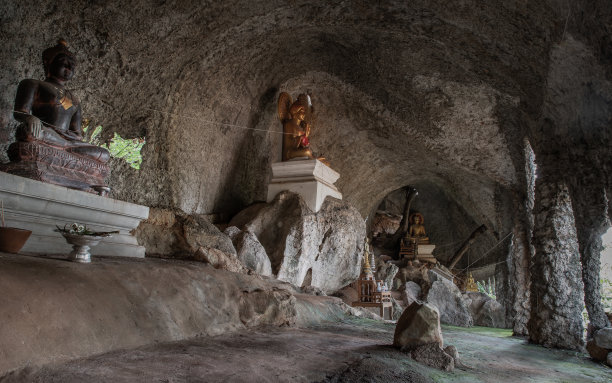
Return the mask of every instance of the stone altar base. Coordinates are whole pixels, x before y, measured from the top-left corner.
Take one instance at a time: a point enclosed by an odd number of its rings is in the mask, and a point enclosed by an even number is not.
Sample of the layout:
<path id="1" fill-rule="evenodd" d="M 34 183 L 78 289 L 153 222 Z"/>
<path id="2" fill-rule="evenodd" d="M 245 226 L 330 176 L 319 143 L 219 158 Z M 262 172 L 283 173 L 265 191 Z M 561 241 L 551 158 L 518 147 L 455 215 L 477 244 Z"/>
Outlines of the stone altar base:
<path id="1" fill-rule="evenodd" d="M 135 237 L 129 233 L 137 227 L 141 220 L 148 218 L 149 211 L 148 207 L 99 196 L 6 173 L 0 171 L 0 198 L 3 202 L 6 224 L 8 226 L 31 230 L 32 234 L 21 251 L 25 254 L 68 255 L 72 249 L 60 233 L 55 232 L 56 225 L 60 227 L 75 222 L 82 224 L 95 231 L 119 231 L 120 233 L 104 239 L 96 246 L 91 249 L 92 255 L 99 255 L 137 257 L 145 257 L 145 248 L 138 245 Z"/>
<path id="2" fill-rule="evenodd" d="M 77 154 L 39 142 L 15 142 L 10 145 L 7 153 L 11 162 L 7 164 L 0 165 L 0 171 L 45 182 L 68 187 L 92 193 L 98 193 L 91 186 L 105 186 L 104 180 L 110 171 L 108 165 L 81 155 Z"/>
<path id="3" fill-rule="evenodd" d="M 335 181 L 339 178 L 340 174 L 318 160 L 314 159 L 308 159 L 306 160 L 294 160 L 276 163 L 272 164 L 272 179 L 268 187 L 267 202 L 271 202 L 280 191 L 287 190 L 300 194 L 303 198 L 310 209 L 315 212 L 318 212 L 326 197 L 329 196 L 342 200 L 342 195 L 334 185 Z"/>

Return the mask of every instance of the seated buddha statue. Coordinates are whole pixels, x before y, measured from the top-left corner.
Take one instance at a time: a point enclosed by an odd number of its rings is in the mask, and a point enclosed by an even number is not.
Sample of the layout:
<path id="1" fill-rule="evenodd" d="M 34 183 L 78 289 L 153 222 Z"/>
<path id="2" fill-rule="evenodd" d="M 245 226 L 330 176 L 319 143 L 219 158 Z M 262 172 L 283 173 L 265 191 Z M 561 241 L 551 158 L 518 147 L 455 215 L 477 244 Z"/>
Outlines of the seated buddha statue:
<path id="1" fill-rule="evenodd" d="M 422 214 L 418 213 L 413 213 L 409 219 L 411 224 L 408 232 L 405 237 L 405 240 L 418 244 L 429 244 L 429 239 L 426 234 L 425 228 L 423 224 L 424 220 Z"/>
<path id="2" fill-rule="evenodd" d="M 76 62 L 74 54 L 67 49 L 67 43 L 63 40 L 59 40 L 57 45 L 45 50 L 42 55 L 42 59 L 46 77 L 43 81 L 32 79 L 27 79 L 20 82 L 15 99 L 14 114 L 15 119 L 23 123 L 16 130 L 15 138 L 19 142 L 40 142 L 62 150 L 80 155 L 105 164 L 110 158 L 109 150 L 84 142 L 81 127 L 81 108 L 79 100 L 71 91 L 65 88 L 66 83 L 72 78 L 75 72 Z"/>

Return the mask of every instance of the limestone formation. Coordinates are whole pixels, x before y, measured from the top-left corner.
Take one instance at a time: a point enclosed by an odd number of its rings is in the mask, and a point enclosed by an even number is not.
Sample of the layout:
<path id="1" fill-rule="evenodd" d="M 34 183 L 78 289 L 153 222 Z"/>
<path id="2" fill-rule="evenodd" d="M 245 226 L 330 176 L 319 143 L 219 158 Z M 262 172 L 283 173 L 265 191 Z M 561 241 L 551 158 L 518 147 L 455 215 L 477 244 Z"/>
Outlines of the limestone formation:
<path id="1" fill-rule="evenodd" d="M 443 342 L 440 324 L 440 315 L 436 307 L 425 303 L 414 302 L 406 308 L 397 322 L 394 337 L 393 345 L 404 350 L 412 350 L 420 346 L 434 343 L 439 347 L 443 346 Z"/>
<path id="2" fill-rule="evenodd" d="M 469 292 L 464 294 L 467 301 L 469 301 L 469 309 L 475 325 L 479 326 L 499 328 L 507 328 L 505 317 L 505 312 L 504 308 L 500 303 L 481 292 Z"/>
<path id="3" fill-rule="evenodd" d="M 609 328 L 604 328 L 599 330 L 594 333 L 593 339 L 594 339 L 597 346 L 610 350 L 612 350 L 612 327 L 607 327 Z"/>
<path id="4" fill-rule="evenodd" d="M 147 256 L 182 258 L 191 258 L 201 248 L 207 249 L 212 248 L 231 255 L 236 256 L 236 251 L 230 238 L 217 229 L 207 218 L 201 215 L 190 216 L 184 213 L 163 209 L 150 209 L 149 218 L 140 224 L 134 233 L 140 244 L 146 247 Z"/>
<path id="5" fill-rule="evenodd" d="M 465 327 L 471 327 L 474 323 L 469 308 L 469 302 L 464 298 L 459 290 L 453 283 L 443 280 L 438 280 L 433 283 L 427 295 L 426 302 L 436 307 L 440 314 L 440 322 Z"/>
<path id="6" fill-rule="evenodd" d="M 390 289 L 393 285 L 393 281 L 399 269 L 395 264 L 388 262 L 384 262 L 379 259 L 376 263 L 376 280 L 382 280 Z"/>
<path id="7" fill-rule="evenodd" d="M 273 275 L 282 281 L 286 281 L 298 286 L 304 286 L 305 281 L 327 293 L 338 290 L 356 279 L 361 269 L 361 256 L 363 252 L 363 239 L 365 235 L 365 223 L 357 211 L 345 202 L 327 198 L 319 212 L 315 214 L 307 208 L 302 198 L 297 194 L 283 191 L 269 204 L 260 203 L 247 208 L 232 219 L 230 225 L 254 234 L 265 250 L 271 263 Z"/>
<path id="8" fill-rule="evenodd" d="M 540 177 L 536 186 L 535 227 L 534 234 L 535 258 L 532 270 L 531 299 L 531 316 L 528 324 L 530 340 L 548 347 L 556 347 L 570 349 L 581 349 L 583 345 L 583 327 L 581 318 L 583 289 L 580 260 L 571 204 L 567 188 L 564 184 L 550 181 L 544 177 Z"/>
<path id="9" fill-rule="evenodd" d="M 261 275 L 267 276 L 271 276 L 272 273 L 270 261 L 265 250 L 254 234 L 247 231 L 241 231 L 237 228 L 233 226 L 227 228 L 224 233 L 231 238 L 237 253 L 237 257 L 246 267 Z"/>
<path id="10" fill-rule="evenodd" d="M 402 299 L 405 306 L 410 306 L 414 302 L 420 300 L 421 290 L 420 286 L 416 283 L 412 281 L 406 282 L 404 290 L 402 292 Z"/>
<path id="11" fill-rule="evenodd" d="M 597 345 L 595 339 L 591 339 L 586 342 L 586 347 L 585 347 L 587 351 L 591 357 L 592 358 L 597 361 L 605 361 L 609 352 L 607 349 L 600 347 Z"/>

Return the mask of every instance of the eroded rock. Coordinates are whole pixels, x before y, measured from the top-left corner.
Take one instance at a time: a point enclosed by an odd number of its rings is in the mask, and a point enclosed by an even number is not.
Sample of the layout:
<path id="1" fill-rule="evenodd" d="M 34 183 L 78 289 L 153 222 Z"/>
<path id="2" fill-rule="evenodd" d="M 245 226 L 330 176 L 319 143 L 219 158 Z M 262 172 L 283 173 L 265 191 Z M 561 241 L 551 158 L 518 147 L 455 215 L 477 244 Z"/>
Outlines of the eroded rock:
<path id="1" fill-rule="evenodd" d="M 593 338 L 599 347 L 607 349 L 612 350 L 612 327 L 606 327 L 608 328 L 603 328 L 595 332 Z"/>
<path id="2" fill-rule="evenodd" d="M 463 295 L 469 303 L 469 309 L 475 325 L 480 326 L 499 328 L 506 328 L 505 309 L 500 303 L 481 292 L 468 292 Z"/>
<path id="3" fill-rule="evenodd" d="M 444 323 L 465 327 L 471 327 L 474 323 L 468 306 L 470 301 L 466 301 L 457 287 L 452 283 L 445 280 L 436 280 L 432 285 L 427 295 L 426 301 L 430 304 L 435 306 L 440 311 L 440 320 Z"/>
<path id="4" fill-rule="evenodd" d="M 247 231 L 242 231 L 234 226 L 230 226 L 223 232 L 230 237 L 236 250 L 238 259 L 248 268 L 256 272 L 261 275 L 268 276 L 272 275 L 271 263 L 265 250 L 257 238 L 255 234 Z"/>
<path id="5" fill-rule="evenodd" d="M 309 284 L 319 288 L 327 294 L 335 291 L 355 280 L 360 272 L 363 249 L 363 240 L 365 236 L 365 223 L 358 211 L 345 202 L 327 198 L 319 212 L 315 213 L 310 210 L 299 195 L 291 192 L 282 192 L 270 203 L 260 203 L 245 209 L 232 219 L 230 225 L 254 234 L 265 250 L 271 262 L 272 273 L 280 280 L 289 282 L 297 286 L 304 286 L 304 281 L 309 278 Z"/>
<path id="6" fill-rule="evenodd" d="M 441 348 L 443 342 L 440 324 L 440 316 L 436 307 L 431 304 L 415 302 L 405 309 L 397 323 L 394 335 L 394 340 L 393 345 L 404 350 L 412 350 L 420 346 L 432 343 L 434 343 Z"/>
<path id="7" fill-rule="evenodd" d="M 589 354 L 594 360 L 599 361 L 605 361 L 607 357 L 608 353 L 608 350 L 598 346 L 597 345 L 594 339 L 591 339 L 587 341 L 586 345 L 586 349 Z"/>
<path id="8" fill-rule="evenodd" d="M 421 287 L 417 283 L 410 281 L 405 283 L 405 288 L 402 292 L 402 299 L 405 305 L 408 306 L 414 302 L 420 300 L 421 291 Z"/>
<path id="9" fill-rule="evenodd" d="M 454 358 L 443 350 L 439 344 L 435 343 L 432 343 L 424 345 L 418 347 L 411 352 L 411 357 L 417 361 L 426 365 L 446 371 L 454 371 Z"/>

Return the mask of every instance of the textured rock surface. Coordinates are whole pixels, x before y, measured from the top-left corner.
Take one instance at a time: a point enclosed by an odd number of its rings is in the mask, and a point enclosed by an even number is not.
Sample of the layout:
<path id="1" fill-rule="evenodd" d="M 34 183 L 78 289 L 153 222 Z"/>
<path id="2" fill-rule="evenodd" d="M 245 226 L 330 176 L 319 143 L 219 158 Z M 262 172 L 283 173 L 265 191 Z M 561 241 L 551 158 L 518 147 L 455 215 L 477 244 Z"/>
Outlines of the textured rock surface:
<path id="1" fill-rule="evenodd" d="M 556 347 L 570 349 L 581 349 L 583 345 L 583 325 L 581 320 L 583 288 L 578 246 L 571 204 L 567 188 L 564 184 L 549 181 L 544 178 L 539 178 L 536 187 L 535 225 L 534 234 L 535 257 L 532 272 L 531 295 L 531 316 L 528 323 L 530 340 L 548 347 Z"/>
<path id="2" fill-rule="evenodd" d="M 504 307 L 498 302 L 481 292 L 469 292 L 464 294 L 469 302 L 469 308 L 473 321 L 474 325 L 481 326 L 499 328 L 507 328 L 506 319 L 506 315 Z"/>
<path id="3" fill-rule="evenodd" d="M 443 345 L 443 341 L 440 324 L 440 316 L 436 307 L 428 304 L 415 302 L 406 308 L 397 322 L 394 336 L 393 345 L 404 350 L 411 350 L 419 346 L 434 343 L 440 347 Z"/>
<path id="4" fill-rule="evenodd" d="M 268 276 L 272 275 L 271 263 L 264 248 L 253 233 L 246 231 L 241 231 L 234 226 L 228 227 L 228 228 L 223 232 L 231 238 L 237 253 L 237 257 L 245 266 L 261 275 Z"/>
<path id="5" fill-rule="evenodd" d="M 390 289 L 393 285 L 393 281 L 399 269 L 397 265 L 387 262 L 383 262 L 378 259 L 376 270 L 376 280 L 382 280 Z"/>
<path id="6" fill-rule="evenodd" d="M 357 211 L 345 202 L 328 198 L 319 212 L 315 214 L 307 208 L 301 196 L 288 192 L 282 192 L 270 204 L 256 204 L 246 209 L 233 218 L 229 224 L 254 234 L 265 249 L 271 262 L 272 272 L 278 279 L 289 282 L 297 286 L 303 286 L 305 279 L 310 278 L 310 284 L 327 293 L 335 291 L 354 281 L 359 275 L 365 235 L 365 223 Z"/>
<path id="7" fill-rule="evenodd" d="M 417 361 L 426 365 L 446 371 L 454 371 L 454 358 L 443 350 L 438 343 L 430 343 L 430 344 L 419 346 L 411 352 L 411 357 Z"/>
<path id="8" fill-rule="evenodd" d="M 152 343 L 185 339 L 203 335 L 215 335 L 261 325 L 284 326 L 294 324 L 304 326 L 322 321 L 337 320 L 352 312 L 337 298 L 299 295 L 290 284 L 259 277 L 222 271 L 200 263 L 162 259 L 94 258 L 92 264 L 85 267 L 80 264 L 40 258 L 0 254 L 0 287 L 3 293 L 0 299 L 0 314 L 3 324 L 0 328 L 0 376 L 12 369 L 79 358 L 121 348 L 135 347 Z"/>
<path id="9" fill-rule="evenodd" d="M 416 282 L 409 281 L 405 283 L 405 288 L 402 292 L 402 297 L 403 303 L 407 306 L 411 305 L 414 302 L 420 300 L 421 290 L 420 286 Z"/>
<path id="10" fill-rule="evenodd" d="M 442 280 L 438 280 L 433 283 L 427 295 L 426 302 L 436 307 L 440 313 L 440 322 L 465 327 L 471 327 L 474 323 L 469 308 L 469 302 L 464 298 L 459 290 L 453 283 Z"/>
<path id="11" fill-rule="evenodd" d="M 604 328 L 599 330 L 594 333 L 593 339 L 594 339 L 597 346 L 610 350 L 612 350 L 612 328 L 608 327 L 609 328 Z"/>
<path id="12" fill-rule="evenodd" d="M 204 215 L 188 215 L 183 212 L 164 209 L 150 209 L 149 218 L 141 223 L 134 232 L 140 245 L 145 246 L 147 255 L 161 257 L 186 258 L 192 258 L 200 248 L 209 249 L 215 249 L 231 255 L 236 256 L 236 251 L 230 238 L 217 229 Z"/>
<path id="13" fill-rule="evenodd" d="M 597 361 L 605 361 L 609 352 L 607 349 L 598 346 L 595 341 L 594 339 L 589 339 L 586 343 L 586 347 L 585 347 L 587 351 L 591 357 L 592 358 Z"/>

